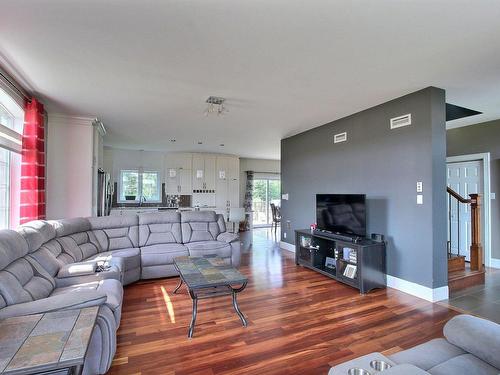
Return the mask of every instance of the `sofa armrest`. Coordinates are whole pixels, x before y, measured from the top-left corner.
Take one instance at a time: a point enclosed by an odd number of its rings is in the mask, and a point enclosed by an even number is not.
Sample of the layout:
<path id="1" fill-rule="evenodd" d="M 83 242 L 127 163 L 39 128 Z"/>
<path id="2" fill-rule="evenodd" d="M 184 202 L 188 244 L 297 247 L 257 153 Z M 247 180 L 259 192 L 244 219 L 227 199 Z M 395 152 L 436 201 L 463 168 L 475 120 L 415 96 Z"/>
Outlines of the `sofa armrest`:
<path id="1" fill-rule="evenodd" d="M 84 276 L 92 275 L 96 272 L 97 266 L 97 262 L 81 262 L 77 263 L 73 263 L 65 265 L 61 267 L 56 277 L 60 279 L 69 277 Z"/>
<path id="2" fill-rule="evenodd" d="M 8 306 L 0 310 L 0 319 L 18 316 L 29 315 L 51 312 L 53 311 L 79 309 L 84 307 L 99 306 L 105 303 L 107 299 L 107 297 L 105 293 L 97 291 L 81 291 L 77 292 L 61 294 L 33 301 Z"/>
<path id="3" fill-rule="evenodd" d="M 236 234 L 228 232 L 222 232 L 224 233 L 220 233 L 217 237 L 217 241 L 225 242 L 226 243 L 230 243 L 234 242 L 239 241 L 239 236 Z"/>
<path id="4" fill-rule="evenodd" d="M 500 325 L 491 321 L 466 314 L 456 316 L 446 323 L 443 330 L 443 333 L 448 342 L 472 354 L 496 368 L 500 368 Z"/>

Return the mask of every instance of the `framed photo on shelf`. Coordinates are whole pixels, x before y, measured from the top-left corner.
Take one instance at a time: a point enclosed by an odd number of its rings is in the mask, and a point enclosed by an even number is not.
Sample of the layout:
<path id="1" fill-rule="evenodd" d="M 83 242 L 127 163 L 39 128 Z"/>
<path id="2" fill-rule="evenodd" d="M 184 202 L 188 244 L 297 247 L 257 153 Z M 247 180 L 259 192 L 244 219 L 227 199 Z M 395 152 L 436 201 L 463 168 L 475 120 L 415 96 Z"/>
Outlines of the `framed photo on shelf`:
<path id="1" fill-rule="evenodd" d="M 335 258 L 330 257 L 326 257 L 325 263 L 325 267 L 328 268 L 332 269 L 336 268 Z"/>

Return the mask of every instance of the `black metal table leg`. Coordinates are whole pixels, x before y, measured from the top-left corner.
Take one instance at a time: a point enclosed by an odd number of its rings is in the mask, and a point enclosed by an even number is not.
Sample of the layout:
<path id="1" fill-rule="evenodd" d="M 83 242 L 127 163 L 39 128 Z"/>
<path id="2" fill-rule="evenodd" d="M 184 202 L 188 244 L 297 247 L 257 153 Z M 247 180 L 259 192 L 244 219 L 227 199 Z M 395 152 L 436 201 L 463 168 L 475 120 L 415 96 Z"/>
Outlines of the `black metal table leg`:
<path id="1" fill-rule="evenodd" d="M 188 334 L 188 338 L 192 338 L 193 337 L 194 329 L 196 321 L 197 313 L 197 305 L 198 299 L 196 295 L 193 291 L 189 290 L 190 296 L 191 296 L 193 305 L 192 306 L 192 319 L 189 327 Z"/>
<path id="2" fill-rule="evenodd" d="M 232 298 L 233 306 L 241 321 L 244 327 L 247 327 L 248 324 L 243 314 L 240 310 L 237 301 L 237 293 L 238 293 L 244 290 L 247 284 L 248 283 L 244 283 L 240 288 L 231 288 L 232 294 Z"/>
<path id="3" fill-rule="evenodd" d="M 241 321 L 244 327 L 247 327 L 247 322 L 244 316 L 240 310 L 237 302 L 237 298 L 236 297 L 237 293 L 233 290 L 232 295 L 233 306 Z"/>
<path id="4" fill-rule="evenodd" d="M 173 294 L 176 294 L 179 288 L 182 286 L 183 282 L 182 277 L 179 277 L 179 282 L 175 289 L 174 288 Z"/>

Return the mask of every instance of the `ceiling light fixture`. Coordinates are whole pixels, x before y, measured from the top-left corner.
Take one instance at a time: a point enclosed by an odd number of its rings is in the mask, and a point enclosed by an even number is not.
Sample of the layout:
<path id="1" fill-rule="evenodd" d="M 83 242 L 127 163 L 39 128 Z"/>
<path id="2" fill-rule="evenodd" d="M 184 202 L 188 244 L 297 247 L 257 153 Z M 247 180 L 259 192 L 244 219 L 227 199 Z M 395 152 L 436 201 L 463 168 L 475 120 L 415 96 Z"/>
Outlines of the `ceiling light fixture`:
<path id="1" fill-rule="evenodd" d="M 221 97 L 211 96 L 209 96 L 206 101 L 207 105 L 207 107 L 204 113 L 206 117 L 207 116 L 212 113 L 216 113 L 219 116 L 223 115 L 228 111 L 224 105 L 224 103 L 226 99 Z"/>
<path id="2" fill-rule="evenodd" d="M 220 145 L 220 147 L 224 147 L 225 146 L 222 142 Z"/>
<path id="3" fill-rule="evenodd" d="M 197 145 L 201 145 L 204 143 L 201 141 L 196 142 L 199 144 Z"/>
<path id="4" fill-rule="evenodd" d="M 172 143 L 176 142 L 176 139 L 170 139 L 170 143 L 171 141 Z"/>

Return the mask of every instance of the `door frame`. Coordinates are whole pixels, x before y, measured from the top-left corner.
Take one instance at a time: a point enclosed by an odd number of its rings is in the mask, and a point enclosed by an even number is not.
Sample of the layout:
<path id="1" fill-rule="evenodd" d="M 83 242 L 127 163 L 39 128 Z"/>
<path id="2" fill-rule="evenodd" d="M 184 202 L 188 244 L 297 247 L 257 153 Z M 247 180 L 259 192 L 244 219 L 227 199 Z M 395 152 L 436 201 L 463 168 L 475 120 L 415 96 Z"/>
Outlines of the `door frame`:
<path id="1" fill-rule="evenodd" d="M 484 208 L 482 218 L 484 225 L 484 262 L 486 267 L 491 267 L 491 208 L 490 165 L 490 151 L 485 153 L 470 154 L 447 157 L 446 159 L 446 163 L 454 163 L 474 161 L 482 161 L 483 169 L 483 206 Z"/>

